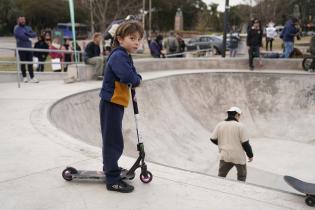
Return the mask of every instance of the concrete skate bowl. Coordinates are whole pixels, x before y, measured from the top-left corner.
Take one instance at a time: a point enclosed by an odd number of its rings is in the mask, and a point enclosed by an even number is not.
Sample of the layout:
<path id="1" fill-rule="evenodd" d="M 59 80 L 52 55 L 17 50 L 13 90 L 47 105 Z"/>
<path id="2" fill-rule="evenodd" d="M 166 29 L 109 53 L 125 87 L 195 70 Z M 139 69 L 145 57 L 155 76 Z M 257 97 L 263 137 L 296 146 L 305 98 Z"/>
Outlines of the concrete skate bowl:
<path id="1" fill-rule="evenodd" d="M 231 73 L 200 73 L 172 76 L 145 81 L 141 87 L 137 89 L 137 95 L 141 117 L 140 126 L 144 141 L 148 161 L 198 173 L 216 176 L 219 160 L 217 147 L 209 142 L 209 138 L 215 125 L 226 117 L 225 111 L 231 106 L 237 105 L 244 111 L 241 120 L 247 127 L 255 156 L 255 162 L 248 164 L 248 182 L 254 184 L 280 190 L 290 190 L 283 181 L 282 175 L 288 174 L 315 180 L 315 167 L 306 162 L 305 159 L 311 160 L 315 158 L 314 150 L 315 106 L 315 76 L 308 74 L 248 73 Z M 101 142 L 98 107 L 99 103 L 98 90 L 92 90 L 67 97 L 55 103 L 50 110 L 50 119 L 54 125 L 71 135 L 89 144 L 101 147 Z M 131 105 L 126 111 L 124 119 L 125 155 L 137 158 L 136 145 L 137 141 Z M 235 180 L 236 174 L 234 169 L 228 176 Z"/>

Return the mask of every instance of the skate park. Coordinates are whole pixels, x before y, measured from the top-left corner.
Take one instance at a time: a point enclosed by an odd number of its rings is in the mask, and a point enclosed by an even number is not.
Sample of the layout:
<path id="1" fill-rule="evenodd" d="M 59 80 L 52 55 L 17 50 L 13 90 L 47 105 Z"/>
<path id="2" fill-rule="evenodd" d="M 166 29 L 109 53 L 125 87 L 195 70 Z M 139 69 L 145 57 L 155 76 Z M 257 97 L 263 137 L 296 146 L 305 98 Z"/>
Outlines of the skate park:
<path id="1" fill-rule="evenodd" d="M 259 209 L 313 209 L 314 204 L 315 168 L 313 164 L 315 144 L 314 132 L 315 118 L 315 70 L 312 47 L 315 43 L 315 4 L 308 0 L 276 1 L 227 0 L 223 1 L 210 0 L 168 1 L 135 0 L 125 1 L 117 0 L 114 4 L 109 1 L 57 1 L 45 2 L 20 0 L 14 1 L 4 0 L 0 5 L 1 17 L 0 32 L 0 140 L 0 209 L 9 210 L 74 210 L 116 209 L 120 210 L 175 209 L 181 210 L 200 209 L 246 210 Z M 132 180 L 121 173 L 119 183 L 113 184 L 89 175 L 88 179 L 79 180 L 66 169 L 72 167 L 80 171 L 72 174 L 81 175 L 82 170 L 103 175 L 102 132 L 100 126 L 100 89 L 105 75 L 98 66 L 88 62 L 88 58 L 97 57 L 105 60 L 115 47 L 111 41 L 117 41 L 128 53 L 129 58 L 143 79 L 140 87 L 136 88 L 140 117 L 136 119 L 131 99 L 125 111 L 123 122 L 124 149 L 118 165 L 130 171 L 139 159 L 139 132 L 144 145 L 146 166 L 154 178 L 146 183 L 142 179 L 148 180 L 143 169 L 138 168 Z M 237 172 L 235 166 L 225 179 L 218 176 L 220 157 L 218 147 L 210 141 L 215 125 L 227 118 L 227 109 L 237 105 L 242 111 L 240 121 L 245 125 L 254 155 L 253 161 L 247 163 L 247 182 L 237 181 Z M 135 45 L 132 52 L 119 42 L 116 31 L 120 24 L 134 20 L 140 23 L 136 33 L 139 45 Z M 289 46 L 281 35 L 291 25 L 301 30 L 293 36 L 294 46 L 289 56 Z M 305 181 L 311 192 L 292 184 L 295 178 Z M 121 193 L 126 186 L 135 186 L 132 193 Z M 22 46 L 19 30 L 27 36 Z M 269 27 L 276 33 L 271 40 Z M 158 57 L 155 53 L 154 41 L 158 46 Z M 139 37 L 142 26 L 144 30 L 144 37 Z M 89 51 L 94 51 L 93 56 L 86 58 Z"/>
<path id="2" fill-rule="evenodd" d="M 191 69 L 187 63 L 191 63 L 193 59 L 186 63 L 177 59 L 161 60 L 139 59 L 136 64 L 144 79 L 143 85 L 137 90 L 138 100 L 141 117 L 139 124 L 143 137 L 148 168 L 153 174 L 153 181 L 149 184 L 143 184 L 137 176 L 131 183 L 136 187 L 136 191 L 127 196 L 107 192 L 103 184 L 98 182 L 66 182 L 60 174 L 66 166 L 73 166 L 79 169 L 101 170 L 101 153 L 98 109 L 100 81 L 84 81 L 65 85 L 62 80 L 42 81 L 40 90 L 36 84 L 22 84 L 22 88 L 17 88 L 16 82 L 1 83 L 1 113 L 3 117 L 1 129 L 3 145 L 1 149 L 2 158 L 1 167 L 0 199 L 4 209 L 103 209 L 105 205 L 109 209 L 207 209 L 211 208 L 234 209 L 311 209 L 304 204 L 304 197 L 293 190 L 283 182 L 283 176 L 288 174 L 310 182 L 314 179 L 314 168 L 309 162 L 313 157 L 314 138 L 312 137 L 314 109 L 314 75 L 303 70 L 261 69 L 253 72 L 243 69 L 219 69 L 200 64 L 200 69 Z M 219 158 L 217 149 L 209 140 L 214 125 L 225 118 L 225 112 L 228 107 L 237 104 L 244 112 L 241 121 L 248 126 L 255 160 L 248 164 L 248 179 L 245 184 L 235 181 L 236 174 L 233 169 L 226 180 L 216 176 Z M 123 167 L 129 168 L 137 157 L 135 127 L 130 106 L 124 119 L 125 152 L 120 162 Z M 228 63 L 234 61 L 218 59 L 216 63 Z M 170 69 L 156 69 L 167 65 Z M 22 103 L 24 109 L 19 109 Z"/>

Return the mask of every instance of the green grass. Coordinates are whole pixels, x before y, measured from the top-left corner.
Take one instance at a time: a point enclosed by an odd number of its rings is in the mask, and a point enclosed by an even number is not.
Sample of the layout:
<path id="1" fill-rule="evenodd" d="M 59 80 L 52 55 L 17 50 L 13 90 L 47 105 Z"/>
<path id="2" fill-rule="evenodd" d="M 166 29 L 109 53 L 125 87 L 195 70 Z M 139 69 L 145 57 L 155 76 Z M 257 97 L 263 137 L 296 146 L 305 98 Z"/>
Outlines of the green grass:
<path id="1" fill-rule="evenodd" d="M 273 50 L 278 51 L 282 51 L 282 45 L 283 41 L 278 37 L 274 40 L 273 45 Z M 295 44 L 297 45 L 302 44 L 306 44 L 304 43 L 309 44 L 310 42 L 310 38 L 312 37 L 308 36 L 306 37 L 301 37 L 301 40 L 295 40 Z M 263 43 L 265 47 L 265 39 L 263 39 Z"/>
<path id="2" fill-rule="evenodd" d="M 17 71 L 17 67 L 16 64 L 1 64 L 0 62 L 0 71 Z M 11 61 L 15 62 L 16 60 L 16 58 L 14 57 L 0 57 L 0 61 Z M 45 68 L 44 71 L 47 72 L 52 72 L 51 64 L 45 64 Z M 51 59 L 48 56 L 48 60 L 47 58 L 46 62 L 50 62 Z"/>

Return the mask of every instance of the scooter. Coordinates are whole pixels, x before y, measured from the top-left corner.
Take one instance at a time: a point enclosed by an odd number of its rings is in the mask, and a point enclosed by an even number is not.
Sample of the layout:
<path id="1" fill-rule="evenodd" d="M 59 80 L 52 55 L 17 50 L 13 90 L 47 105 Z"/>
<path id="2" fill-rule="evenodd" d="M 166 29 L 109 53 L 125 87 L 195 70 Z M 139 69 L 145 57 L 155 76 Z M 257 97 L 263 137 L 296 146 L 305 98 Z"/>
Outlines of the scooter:
<path id="1" fill-rule="evenodd" d="M 152 173 L 147 170 L 147 166 L 145 162 L 145 156 L 144 145 L 142 141 L 142 137 L 138 126 L 139 116 L 139 111 L 136 96 L 136 92 L 134 88 L 131 88 L 131 92 L 133 108 L 135 120 L 137 136 L 138 143 L 137 144 L 137 151 L 140 153 L 136 161 L 133 165 L 129 170 L 123 169 L 121 167 L 121 173 L 120 175 L 122 179 L 127 179 L 132 180 L 135 176 L 135 171 L 139 168 L 141 168 L 140 179 L 143 183 L 149 183 L 152 181 L 153 177 Z M 79 180 L 95 180 L 106 181 L 106 177 L 103 171 L 96 171 L 78 170 L 73 167 L 68 167 L 62 171 L 62 176 L 66 181 Z"/>

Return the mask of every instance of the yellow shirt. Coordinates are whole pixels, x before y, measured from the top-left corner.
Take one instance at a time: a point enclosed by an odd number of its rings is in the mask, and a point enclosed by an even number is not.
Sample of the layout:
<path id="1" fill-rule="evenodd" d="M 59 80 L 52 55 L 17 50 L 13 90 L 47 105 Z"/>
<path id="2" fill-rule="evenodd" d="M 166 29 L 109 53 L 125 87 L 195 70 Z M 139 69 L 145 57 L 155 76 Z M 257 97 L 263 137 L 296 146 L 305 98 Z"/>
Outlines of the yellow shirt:
<path id="1" fill-rule="evenodd" d="M 243 124 L 239 122 L 232 120 L 234 121 L 224 121 L 219 123 L 215 128 L 212 134 L 212 135 L 211 139 L 218 139 L 218 144 L 220 155 L 220 159 L 225 161 L 226 162 L 230 162 L 236 164 L 246 164 L 246 155 L 244 149 L 243 151 L 242 143 L 248 141 L 248 138 Z"/>

